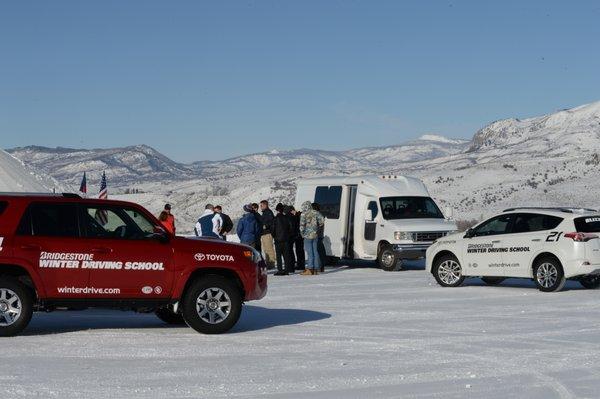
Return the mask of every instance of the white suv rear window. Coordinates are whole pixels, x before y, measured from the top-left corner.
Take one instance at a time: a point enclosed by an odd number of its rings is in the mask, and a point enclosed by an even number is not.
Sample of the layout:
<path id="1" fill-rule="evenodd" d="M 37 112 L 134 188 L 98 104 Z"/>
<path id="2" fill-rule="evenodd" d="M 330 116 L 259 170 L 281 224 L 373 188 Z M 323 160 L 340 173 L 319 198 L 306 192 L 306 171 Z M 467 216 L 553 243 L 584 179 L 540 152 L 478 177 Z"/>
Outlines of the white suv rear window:
<path id="1" fill-rule="evenodd" d="M 586 232 L 590 233 L 595 232 L 600 232 L 600 216 L 589 216 L 587 217 L 576 218 L 574 221 L 577 232 Z"/>

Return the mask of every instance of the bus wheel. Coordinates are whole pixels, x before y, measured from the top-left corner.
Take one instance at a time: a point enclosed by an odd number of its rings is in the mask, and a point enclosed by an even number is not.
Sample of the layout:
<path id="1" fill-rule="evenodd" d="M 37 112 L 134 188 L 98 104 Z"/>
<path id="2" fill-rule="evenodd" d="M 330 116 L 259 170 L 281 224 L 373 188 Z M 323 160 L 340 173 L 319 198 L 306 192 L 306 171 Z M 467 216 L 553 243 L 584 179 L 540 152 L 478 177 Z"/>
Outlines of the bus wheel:
<path id="1" fill-rule="evenodd" d="M 402 266 L 402 262 L 398 257 L 392 246 L 388 244 L 381 247 L 377 259 L 378 266 L 385 271 L 397 271 L 401 270 Z"/>

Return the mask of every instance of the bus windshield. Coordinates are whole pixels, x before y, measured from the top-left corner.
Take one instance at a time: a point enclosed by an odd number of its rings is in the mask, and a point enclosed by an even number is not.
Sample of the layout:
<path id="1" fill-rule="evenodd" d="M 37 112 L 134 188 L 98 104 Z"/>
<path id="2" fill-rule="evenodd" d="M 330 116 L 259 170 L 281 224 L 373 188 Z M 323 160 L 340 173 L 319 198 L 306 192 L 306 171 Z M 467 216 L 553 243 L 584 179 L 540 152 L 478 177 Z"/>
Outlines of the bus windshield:
<path id="1" fill-rule="evenodd" d="M 383 197 L 380 200 L 383 218 L 387 220 L 406 219 L 431 218 L 445 218 L 434 201 L 428 197 Z"/>

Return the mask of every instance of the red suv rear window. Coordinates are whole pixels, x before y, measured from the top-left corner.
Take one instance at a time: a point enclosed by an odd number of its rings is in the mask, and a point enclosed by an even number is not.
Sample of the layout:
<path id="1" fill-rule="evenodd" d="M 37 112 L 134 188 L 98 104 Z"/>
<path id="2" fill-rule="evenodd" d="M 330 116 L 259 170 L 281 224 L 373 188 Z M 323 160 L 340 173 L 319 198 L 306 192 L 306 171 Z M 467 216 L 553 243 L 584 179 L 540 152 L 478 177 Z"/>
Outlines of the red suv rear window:
<path id="1" fill-rule="evenodd" d="M 600 216 L 590 216 L 588 217 L 584 217 L 576 218 L 574 221 L 577 232 L 585 232 L 589 233 L 600 232 Z"/>
<path id="2" fill-rule="evenodd" d="M 2 215 L 6 208 L 7 208 L 8 204 L 6 201 L 0 201 L 0 215 Z"/>

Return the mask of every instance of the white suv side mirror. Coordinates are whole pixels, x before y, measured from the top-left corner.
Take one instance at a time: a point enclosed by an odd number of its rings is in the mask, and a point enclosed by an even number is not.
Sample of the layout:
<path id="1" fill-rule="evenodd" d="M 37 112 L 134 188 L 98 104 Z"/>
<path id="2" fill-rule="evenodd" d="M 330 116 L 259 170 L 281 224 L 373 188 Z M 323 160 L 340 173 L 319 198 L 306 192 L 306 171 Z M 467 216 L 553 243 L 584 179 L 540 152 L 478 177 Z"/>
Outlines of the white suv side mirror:
<path id="1" fill-rule="evenodd" d="M 367 209 L 365 213 L 365 220 L 368 221 L 373 221 L 374 217 L 373 216 L 373 211 L 371 209 Z"/>
<path id="2" fill-rule="evenodd" d="M 446 219 L 453 219 L 453 208 L 451 207 L 446 207 L 445 209 L 445 213 Z"/>

